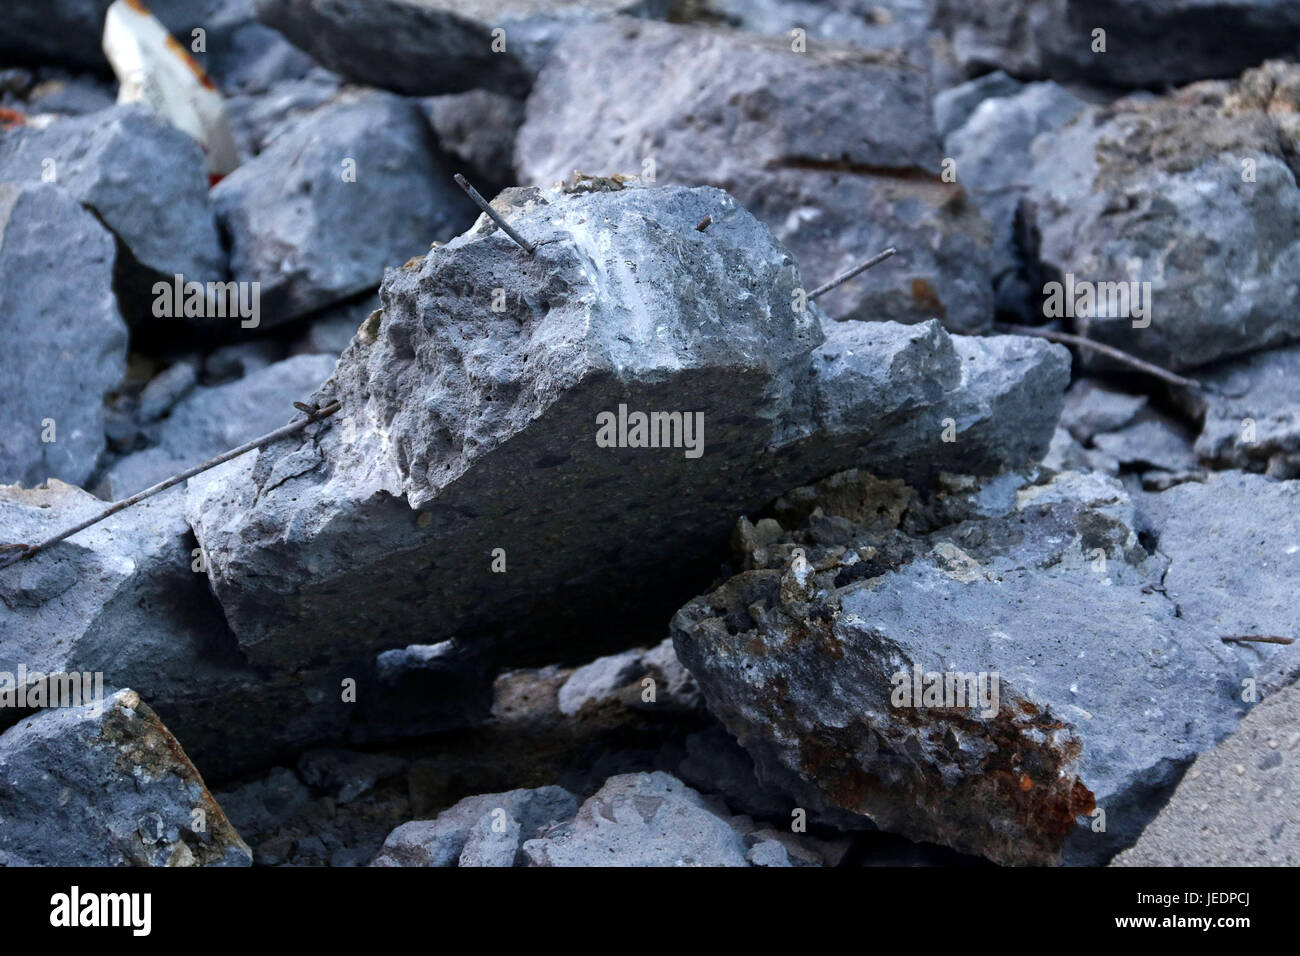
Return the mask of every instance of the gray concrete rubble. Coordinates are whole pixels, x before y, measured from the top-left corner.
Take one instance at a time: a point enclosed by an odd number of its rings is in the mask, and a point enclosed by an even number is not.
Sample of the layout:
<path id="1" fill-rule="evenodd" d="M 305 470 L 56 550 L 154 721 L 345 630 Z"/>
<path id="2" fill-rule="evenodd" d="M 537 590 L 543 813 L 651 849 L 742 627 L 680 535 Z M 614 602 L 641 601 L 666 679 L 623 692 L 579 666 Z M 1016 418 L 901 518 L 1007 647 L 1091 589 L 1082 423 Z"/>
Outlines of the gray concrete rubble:
<path id="1" fill-rule="evenodd" d="M 448 239 L 472 220 L 471 206 L 452 181 L 440 151 L 416 105 L 394 95 L 371 91 L 348 94 L 293 119 L 258 155 L 221 181 L 212 192 L 218 218 L 231 239 L 231 270 L 234 280 L 259 284 L 260 324 L 277 325 L 342 301 L 378 285 L 385 268 L 427 251 L 431 241 Z"/>
<path id="2" fill-rule="evenodd" d="M 1286 0 L 1133 0 L 1100 6 L 1084 0 L 935 0 L 933 25 L 948 35 L 956 58 L 971 75 L 996 67 L 1021 77 L 1088 80 L 1110 86 L 1147 88 L 1204 78 L 1232 76 L 1268 57 L 1294 55 L 1300 44 L 1300 11 Z"/>
<path id="3" fill-rule="evenodd" d="M 86 114 L 59 118 L 49 125 L 26 124 L 0 134 L 0 181 L 20 185 L 51 182 L 95 214 L 120 242 L 121 268 L 136 272 L 147 284 L 182 274 L 186 281 L 219 282 L 226 279 L 227 264 L 209 198 L 203 151 L 195 140 L 139 104 L 132 104 Z"/>
<path id="4" fill-rule="evenodd" d="M 0 858 L 6 866 L 249 866 L 252 853 L 231 825 L 176 739 L 135 691 L 110 689 L 109 696 L 81 706 L 44 709 L 0 733 L 0 815 L 6 823 L 0 830 Z"/>
<path id="5" fill-rule="evenodd" d="M 501 624 L 504 608 L 545 613 L 538 594 L 562 604 L 576 588 L 643 588 L 698 544 L 724 541 L 733 516 L 812 478 L 858 463 L 919 478 L 945 469 L 981 473 L 1034 461 L 1047 450 L 1068 372 L 1065 350 L 1032 339 L 950 337 L 939 325 L 839 324 L 822 333 L 815 305 L 799 311 L 799 273 L 789 254 L 726 193 L 712 189 L 624 187 L 619 181 L 587 181 L 573 192 L 508 191 L 495 201 L 536 250 L 536 263 L 483 217 L 473 230 L 388 274 L 381 295 L 384 309 L 367 320 L 313 401 L 339 400 L 344 409 L 324 426 L 191 480 L 188 514 L 209 561 L 211 583 L 243 652 L 255 663 L 285 665 L 354 656 L 362 646 L 400 646 L 414 629 L 428 642 Z M 657 411 L 669 429 L 658 448 L 636 446 L 649 436 L 626 431 L 629 413 Z M 590 541 L 602 539 L 615 521 L 619 540 L 593 562 Z"/>
<path id="6" fill-rule="evenodd" d="M 1295 866 L 1300 863 L 1300 768 L 1300 687 L 1292 686 L 1260 702 L 1243 720 L 1237 730 L 1214 749 L 1197 758 L 1167 804 L 1134 846 L 1118 855 L 1110 865 L 1158 867 L 1181 866 Z"/>
<path id="7" fill-rule="evenodd" d="M 50 478 L 81 484 L 91 475 L 105 447 L 104 395 L 119 384 L 126 370 L 127 330 L 111 288 L 116 255 L 113 239 L 92 214 L 54 186 L 39 184 L 20 187 L 0 184 L 0 329 L 10 346 L 0 350 L 0 413 L 8 425 L 0 432 L 0 481 L 33 485 Z M 73 260 L 79 265 L 56 284 L 45 278 Z"/>
<path id="8" fill-rule="evenodd" d="M 522 850 L 530 866 L 554 867 L 593 866 L 744 866 L 748 864 L 745 837 L 733 826 L 725 807 L 713 804 L 669 774 L 655 773 L 615 776 L 581 806 L 572 820 L 523 843 Z"/>
<path id="9" fill-rule="evenodd" d="M 147 446 L 116 458 L 101 477 L 98 489 L 105 497 L 116 501 L 286 424 L 301 415 L 292 402 L 306 400 L 331 373 L 335 360 L 329 355 L 300 355 L 268 366 L 224 385 L 193 387 L 160 415 L 148 402 L 156 378 L 141 396 L 137 426 L 139 444 Z"/>
<path id="10" fill-rule="evenodd" d="M 1020 205 L 1028 257 L 1041 275 L 1041 315 L 1070 324 L 1079 332 L 1172 370 L 1188 369 L 1300 338 L 1300 322 L 1293 307 L 1295 285 L 1300 278 L 1300 195 L 1296 146 L 1300 141 L 1300 66 L 1274 61 L 1246 72 L 1238 80 L 1201 82 L 1161 97 L 1137 97 L 1084 110 L 1053 134 L 1035 139 L 1029 185 Z M 1086 351 L 1084 365 L 1114 368 L 1114 360 Z"/>
<path id="11" fill-rule="evenodd" d="M 773 518 L 742 526 L 738 540 L 750 569 L 684 607 L 673 620 L 674 643 L 713 712 L 756 760 L 760 781 L 785 791 L 813 814 L 856 815 L 860 822 L 1005 863 L 1099 863 L 1134 841 L 1193 759 L 1231 732 L 1244 713 L 1251 688 L 1285 685 L 1298 671 L 1290 646 L 1225 643 L 1225 635 L 1295 632 L 1296 614 L 1283 595 L 1295 573 L 1294 525 L 1280 516 L 1293 507 L 1300 486 L 1232 473 L 1133 500 L 1112 477 L 1067 472 L 1037 484 L 1009 475 L 983 483 L 963 479 L 926 501 L 903 483 L 852 472 L 791 496 Z M 1088 607 L 1087 617 L 1062 616 L 1062 607 Z M 1241 495 L 1241 507 L 1208 505 Z"/>
<path id="12" fill-rule="evenodd" d="M 832 318 L 916 322 L 939 316 L 955 332 L 986 329 L 992 317 L 989 226 L 960 183 L 946 180 L 925 69 L 896 51 L 870 51 L 812 43 L 804 53 L 792 54 L 789 37 L 762 37 L 702 27 L 624 21 L 585 27 L 554 52 L 530 97 L 516 149 L 516 167 L 523 183 L 547 187 L 579 170 L 596 175 L 627 174 L 665 183 L 726 188 L 797 257 L 813 289 L 890 245 L 900 250 L 894 259 L 826 294 L 819 303 Z"/>
<path id="13" fill-rule="evenodd" d="M 535 75 L 562 38 L 577 25 L 618 15 L 665 17 L 674 4 L 667 0 L 511 0 L 503 4 L 489 0 L 255 0 L 259 20 L 279 31 L 331 69 L 362 83 L 415 95 L 453 93 L 479 88 L 513 94 L 526 93 Z"/>

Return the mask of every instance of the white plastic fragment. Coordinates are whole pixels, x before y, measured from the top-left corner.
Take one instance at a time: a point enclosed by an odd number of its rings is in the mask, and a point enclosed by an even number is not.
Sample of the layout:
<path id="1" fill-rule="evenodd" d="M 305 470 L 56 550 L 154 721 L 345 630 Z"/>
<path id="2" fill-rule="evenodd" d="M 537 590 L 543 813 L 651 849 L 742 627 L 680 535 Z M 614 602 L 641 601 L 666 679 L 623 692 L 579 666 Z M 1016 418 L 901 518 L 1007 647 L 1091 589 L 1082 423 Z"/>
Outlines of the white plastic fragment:
<path id="1" fill-rule="evenodd" d="M 204 71 L 188 52 L 166 29 L 140 0 L 115 0 L 107 10 L 103 38 L 103 49 L 120 82 L 118 103 L 143 102 L 173 125 L 192 136 L 202 147 L 206 156 L 209 174 L 213 182 L 230 172 L 239 164 L 222 97 Z"/>

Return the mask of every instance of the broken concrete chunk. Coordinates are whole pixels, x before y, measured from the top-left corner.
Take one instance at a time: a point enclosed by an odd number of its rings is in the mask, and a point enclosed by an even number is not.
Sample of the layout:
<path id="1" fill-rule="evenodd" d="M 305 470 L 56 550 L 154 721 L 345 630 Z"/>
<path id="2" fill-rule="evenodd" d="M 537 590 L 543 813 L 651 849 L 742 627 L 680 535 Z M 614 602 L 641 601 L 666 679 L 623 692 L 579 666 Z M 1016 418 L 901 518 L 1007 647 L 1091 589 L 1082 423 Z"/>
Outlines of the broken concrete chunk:
<path id="1" fill-rule="evenodd" d="M 1266 684 L 1285 678 L 1289 665 L 1280 657 L 1224 644 L 1208 625 L 1211 613 L 1237 615 L 1242 597 L 1208 589 L 1201 608 L 1184 607 L 1167 582 L 1201 576 L 1181 548 L 1149 554 L 1141 545 L 1134 504 L 1114 478 L 1068 473 L 1018 491 L 989 515 L 943 524 L 944 511 L 973 513 L 957 500 L 928 505 L 933 531 L 918 509 L 895 528 L 870 530 L 836 514 L 836 496 L 783 538 L 784 548 L 753 552 L 751 569 L 683 608 L 673 621 L 674 643 L 713 711 L 755 759 L 761 780 L 790 794 L 813 815 L 847 811 L 876 826 L 1006 863 L 1100 862 L 1134 841 L 1191 760 L 1231 731 L 1244 711 L 1241 695 L 1246 677 Z M 1170 499 L 1207 486 L 1188 485 L 1142 499 L 1148 522 L 1182 538 L 1196 524 L 1199 542 L 1210 533 L 1210 515 Z M 1266 596 L 1291 573 L 1281 566 L 1250 592 Z M 1295 614 L 1275 603 L 1274 626 L 1296 628 Z M 1268 548 L 1285 551 L 1287 530 L 1277 521 Z M 1087 618 L 1061 618 L 1060 607 L 1088 606 Z M 863 492 L 893 500 L 889 486 L 865 484 Z"/>
<path id="2" fill-rule="evenodd" d="M 936 127 L 941 140 L 946 142 L 949 136 L 963 126 L 977 107 L 986 100 L 1013 96 L 1023 88 L 1024 84 L 999 69 L 961 84 L 936 92 L 933 103 Z"/>
<path id="3" fill-rule="evenodd" d="M 902 477 L 926 485 L 940 470 L 985 474 L 1038 461 L 1047 451 L 1069 375 L 1069 352 L 1040 340 L 1012 336 L 984 337 L 949 336 L 936 321 L 910 326 L 888 323 L 827 323 L 825 343 L 814 353 L 810 394 L 820 428 L 810 437 L 792 441 L 790 455 L 802 463 L 804 474 L 825 475 L 844 468 L 847 449 L 856 447 L 856 459 L 881 476 Z M 786 489 L 803 483 L 792 474 Z"/>
<path id="4" fill-rule="evenodd" d="M 1164 97 L 1125 100 L 1106 108 L 1090 107 L 1052 135 L 1036 139 L 1029 191 L 1021 207 L 1029 249 L 1043 276 L 1041 307 L 1047 317 L 1072 321 L 1077 331 L 1171 369 L 1185 369 L 1300 338 L 1300 320 L 1293 306 L 1296 283 L 1300 280 L 1300 191 L 1296 184 L 1296 146 L 1300 141 L 1300 66 L 1270 62 L 1235 81 L 1199 83 Z M 1101 368 L 1113 361 L 1090 350 L 1081 357 L 1086 366 Z"/>
<path id="5" fill-rule="evenodd" d="M 21 184 L 52 182 L 94 212 L 119 240 L 127 257 L 119 267 L 147 275 L 147 280 L 183 275 L 184 281 L 221 282 L 226 278 L 226 258 L 219 239 L 211 204 L 202 148 L 190 137 L 141 105 L 126 105 L 83 116 L 63 117 L 45 127 L 23 125 L 0 134 L 0 181 Z"/>
<path id="6" fill-rule="evenodd" d="M 1066 392 L 1060 423 L 1078 442 L 1089 443 L 1099 433 L 1116 431 L 1130 424 L 1138 413 L 1147 405 L 1148 399 L 1146 395 L 1135 395 L 1109 387 L 1094 380 L 1084 378 L 1076 381 Z"/>
<path id="7" fill-rule="evenodd" d="M 1293 55 L 1300 44 L 1300 10 L 1287 0 L 1134 0 L 1100 6 L 1086 0 L 936 0 L 933 24 L 948 34 L 957 57 L 970 76 L 998 67 L 1017 76 L 1083 79 L 1112 86 L 1154 88 L 1210 77 L 1231 76 L 1269 57 Z"/>
<path id="8" fill-rule="evenodd" d="M 1198 462 L 1192 448 L 1192 437 L 1181 424 L 1169 418 L 1151 413 L 1143 413 L 1141 420 L 1118 430 L 1096 435 L 1093 440 L 1096 448 L 1103 454 L 1117 462 L 1120 467 L 1143 471 L 1150 469 L 1176 473 L 1187 473 L 1199 470 Z"/>
<path id="9" fill-rule="evenodd" d="M 494 184 L 501 189 L 516 182 L 513 159 L 516 134 L 524 119 L 524 104 L 520 99 L 484 90 L 473 90 L 468 92 L 427 98 L 421 103 L 442 149 L 453 159 L 469 167 L 466 171 L 483 193 L 492 195 L 485 184 Z"/>
<path id="10" fill-rule="evenodd" d="M 191 570 L 193 545 L 180 507 L 182 500 L 178 493 L 149 499 L 83 531 L 57 547 L 0 570 L 0 620 L 5 638 L 3 646 L 4 670 L 14 674 L 21 663 L 29 671 L 49 674 L 102 671 L 109 686 L 137 685 L 164 709 L 179 695 L 201 691 L 227 670 L 239 670 L 218 612 L 206 598 L 203 577 Z M 28 490 L 13 486 L 0 487 L 0 513 L 8 538 L 32 544 L 104 510 L 103 502 L 70 485 L 53 480 L 48 486 Z"/>
<path id="11" fill-rule="evenodd" d="M 227 819 L 176 739 L 134 690 L 120 690 L 96 702 L 79 706 L 50 708 L 23 719 L 0 734 L 0 802 L 0 857 L 10 866 L 165 866 L 250 865 L 252 853 Z"/>
<path id="12" fill-rule="evenodd" d="M 38 184 L 21 186 L 0 185 L 0 328 L 7 345 L 0 351 L 0 415 L 7 425 L 0 433 L 0 481 L 34 485 L 51 477 L 81 485 L 90 476 L 105 445 L 103 394 L 118 385 L 126 370 L 127 332 L 111 287 L 116 253 L 111 235 L 89 213 L 56 187 Z"/>
<path id="13" fill-rule="evenodd" d="M 1168 804 L 1147 827 L 1137 843 L 1114 859 L 1112 866 L 1300 866 L 1300 726 L 1300 686 L 1292 686 L 1264 699 L 1245 717 L 1235 732 L 1211 751 L 1199 756 L 1175 791 Z"/>
<path id="14" fill-rule="evenodd" d="M 613 700 L 632 707 L 661 705 L 666 708 L 688 711 L 698 706 L 698 690 L 690 676 L 678 661 L 670 639 L 666 639 L 651 649 L 636 649 L 616 655 L 603 657 L 576 669 L 559 689 L 557 699 L 560 711 L 568 717 L 577 714 L 588 704 L 600 705 Z"/>
<path id="15" fill-rule="evenodd" d="M 760 507 L 787 489 L 842 468 L 875 461 L 918 472 L 959 462 L 995 471 L 1046 450 L 1068 372 L 1064 349 L 1024 339 L 950 340 L 938 325 L 918 326 L 915 363 L 889 375 L 894 355 L 841 352 L 837 366 L 859 381 L 855 391 L 824 368 L 817 310 L 792 307 L 800 279 L 792 258 L 728 195 L 712 188 L 629 188 L 608 180 L 599 190 L 566 193 L 513 190 L 496 199 L 517 230 L 537 245 L 536 263 L 483 217 L 472 231 L 389 274 L 381 293 L 384 309 L 369 318 L 314 401 L 339 400 L 344 409 L 325 426 L 191 481 L 189 514 L 207 554 L 211 581 L 243 649 L 257 663 L 327 660 L 406 644 L 413 627 L 429 641 L 502 626 L 501 609 L 527 616 L 530 628 L 571 606 L 567 595 L 588 587 L 617 600 L 689 570 L 677 558 L 708 542 L 723 542 L 737 512 Z M 927 362 L 945 364 L 945 384 L 925 382 Z M 861 412 L 876 405 L 891 408 L 894 416 L 875 421 Z M 592 541 L 609 543 L 593 562 Z M 900 327 L 884 326 L 879 333 L 892 340 Z"/>
<path id="16" fill-rule="evenodd" d="M 231 236 L 231 268 L 235 280 L 260 283 L 262 325 L 276 325 L 373 288 L 383 276 L 384 268 L 427 250 L 431 241 L 448 238 L 470 221 L 469 202 L 456 188 L 417 106 L 401 98 L 376 91 L 350 95 L 297 119 L 264 150 L 217 185 L 212 194 L 222 226 Z"/>
<path id="17" fill-rule="evenodd" d="M 1113 475 L 1136 473 L 1142 486 L 1150 490 L 1164 489 L 1184 481 L 1201 479 L 1204 472 L 1192 450 L 1192 436 L 1186 424 L 1148 405 L 1148 396 L 1125 393 L 1090 379 L 1078 379 L 1067 393 L 1059 431 L 1043 464 L 1054 470 L 1097 470 Z"/>
<path id="18" fill-rule="evenodd" d="M 383 848 L 371 865 L 390 867 L 417 866 L 513 866 L 522 842 L 535 836 L 543 827 L 572 818 L 578 809 L 578 799 L 561 787 L 547 786 L 469 797 L 446 810 L 433 820 L 406 823 L 394 830 L 385 841 Z"/>
<path id="19" fill-rule="evenodd" d="M 1214 466 L 1260 471 L 1279 479 L 1300 478 L 1300 346 L 1292 346 L 1254 354 L 1233 362 L 1198 372 L 1198 379 L 1208 387 L 1192 404 L 1204 420 L 1194 450 L 1202 460 Z"/>
<path id="20" fill-rule="evenodd" d="M 482 614 L 586 576 L 644 568 L 679 545 L 637 530 L 639 520 L 660 528 L 667 519 L 693 536 L 718 522 L 718 505 L 736 493 L 730 470 L 763 454 L 771 425 L 793 387 L 779 375 L 805 358 L 820 337 L 814 314 L 790 308 L 798 274 L 792 260 L 728 195 L 715 190 L 627 189 L 534 199 L 511 214 L 516 228 L 539 244 L 535 269 L 505 235 L 481 226 L 389 275 L 382 292 L 384 309 L 364 325 L 320 394 L 337 397 L 345 408 L 317 438 L 242 460 L 195 492 L 192 515 L 212 560 L 213 580 L 248 652 L 260 659 L 355 653 L 361 634 L 378 648 L 409 643 L 385 602 L 395 599 L 438 637 L 467 628 Z M 616 425 L 620 413 L 675 412 L 677 425 L 658 448 L 637 448 Z M 591 566 L 588 533 L 574 528 L 575 518 L 598 528 L 617 515 L 621 536 L 648 544 Z M 298 587 L 334 624 L 315 632 L 273 592 Z M 285 537 L 271 526 L 309 509 L 317 516 Z M 288 455 L 301 453 L 329 463 L 320 469 L 292 469 Z M 608 442 L 596 443 L 601 411 L 613 417 Z M 271 577 L 247 578 L 247 571 L 264 563 Z M 716 221 L 707 233 L 693 228 L 707 214 Z M 353 599 L 358 587 L 371 595 L 364 603 Z M 276 555 L 286 545 L 301 557 Z M 426 596 L 410 602 L 412 587 Z M 491 309 L 497 296 L 507 311 Z"/>
<path id="21" fill-rule="evenodd" d="M 576 25 L 617 15 L 663 17 L 673 7 L 671 0 L 514 0 L 505 3 L 471 0 L 256 0 L 258 17 L 332 69 L 362 83 L 416 95 L 460 92 L 479 88 L 516 95 L 526 93 L 534 77 L 562 36 Z"/>
<path id="22" fill-rule="evenodd" d="M 299 115 L 323 106 L 338 95 L 342 81 L 340 77 L 322 68 L 315 68 L 299 79 L 277 82 L 264 92 L 240 94 L 229 97 L 226 102 L 236 146 L 243 163 L 257 155 Z"/>
<path id="23" fill-rule="evenodd" d="M 1300 636 L 1300 619 L 1295 600 L 1295 582 L 1300 579 L 1300 530 L 1295 519 L 1300 510 L 1300 481 L 1274 481 L 1260 475 L 1228 471 L 1206 473 L 1202 482 L 1187 482 L 1160 493 L 1139 497 L 1139 521 L 1154 540 L 1156 551 L 1172 562 L 1162 582 L 1166 597 L 1176 606 L 1180 617 L 1209 640 L 1246 635 Z M 1249 661 L 1249 674 L 1261 688 L 1280 688 L 1300 677 L 1300 657 L 1296 646 L 1250 643 L 1236 645 Z"/>
<path id="24" fill-rule="evenodd" d="M 1005 95 L 990 96 L 978 104 L 960 127 L 945 137 L 945 154 L 953 160 L 956 180 L 971 192 L 993 231 L 993 277 L 998 311 L 1031 319 L 1030 308 L 1039 300 L 1030 294 L 1029 280 L 1015 236 L 1016 212 L 1032 165 L 1031 147 L 1036 138 L 1060 128 L 1086 105 L 1083 101 L 1053 82 L 1032 83 Z"/>
<path id="25" fill-rule="evenodd" d="M 1009 92 L 985 98 L 975 106 L 962 123 L 945 138 L 946 150 L 956 161 L 958 179 L 980 195 L 990 195 L 1021 183 L 1029 166 L 1030 148 L 1036 137 L 1065 125 L 1086 103 L 1056 83 L 1046 81 L 1025 85 Z"/>
<path id="26" fill-rule="evenodd" d="M 571 821 L 523 844 L 523 853 L 531 866 L 747 866 L 747 848 L 743 836 L 733 828 L 726 813 L 669 774 L 657 772 L 621 775 L 610 778 L 600 790 L 585 802 Z"/>
<path id="27" fill-rule="evenodd" d="M 810 290 L 890 245 L 900 252 L 886 264 L 826 294 L 818 303 L 834 318 L 916 322 L 939 316 L 949 328 L 964 331 L 986 328 L 992 318 L 988 227 L 959 185 L 941 180 L 941 150 L 932 122 L 926 70 L 896 54 L 812 44 L 805 53 L 791 54 L 788 37 L 771 38 L 679 25 L 627 21 L 585 27 L 559 48 L 537 81 L 517 143 L 517 169 L 524 182 L 546 187 L 578 170 L 601 174 L 624 173 L 659 182 L 717 186 L 728 190 L 775 233 L 805 267 Z"/>
<path id="28" fill-rule="evenodd" d="M 272 674 L 247 667 L 206 585 L 202 556 L 183 516 L 183 491 L 155 496 L 83 531 L 43 553 L 0 570 L 0 670 L 15 675 L 20 688 L 47 685 L 46 675 L 101 674 L 103 685 L 141 687 L 206 772 L 229 773 L 277 756 L 281 751 L 339 737 L 358 715 L 355 705 L 340 702 L 340 680 L 347 676 L 368 686 L 372 671 L 356 660 L 344 672 L 314 668 Z M 34 544 L 103 511 L 104 503 L 79 489 L 54 480 L 47 488 L 0 487 L 0 525 L 13 540 Z M 226 718 L 233 708 L 243 716 L 238 722 Z"/>

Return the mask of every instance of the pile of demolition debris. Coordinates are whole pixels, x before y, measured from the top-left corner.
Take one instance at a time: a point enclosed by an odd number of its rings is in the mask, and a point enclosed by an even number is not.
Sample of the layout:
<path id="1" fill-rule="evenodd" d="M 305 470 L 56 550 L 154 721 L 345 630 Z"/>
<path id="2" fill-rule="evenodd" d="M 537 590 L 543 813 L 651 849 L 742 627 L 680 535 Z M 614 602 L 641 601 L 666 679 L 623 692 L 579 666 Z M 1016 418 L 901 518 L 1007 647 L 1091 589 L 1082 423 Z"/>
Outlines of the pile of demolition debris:
<path id="1" fill-rule="evenodd" d="M 0 865 L 735 866 L 1297 864 L 1300 686 L 1300 311 L 1300 7 L 1263 0 L 1205 0 L 1202 28 L 1175 2 L 1144 0 L 1110 12 L 1099 39 L 1079 0 L 878 0 L 598 0 L 334 0 L 57 0 L 0 20 L 0 587 Z M 831 281 L 887 246 L 896 254 L 843 281 Z"/>

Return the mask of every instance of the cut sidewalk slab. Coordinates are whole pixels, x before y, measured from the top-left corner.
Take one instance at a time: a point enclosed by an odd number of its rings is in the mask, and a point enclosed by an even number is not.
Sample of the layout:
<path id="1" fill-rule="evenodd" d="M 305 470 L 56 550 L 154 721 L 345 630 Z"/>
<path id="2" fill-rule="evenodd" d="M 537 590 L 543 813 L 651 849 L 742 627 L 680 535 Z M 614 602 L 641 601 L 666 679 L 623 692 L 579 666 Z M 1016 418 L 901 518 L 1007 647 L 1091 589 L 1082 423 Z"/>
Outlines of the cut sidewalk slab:
<path id="1" fill-rule="evenodd" d="M 1294 685 L 1261 701 L 1244 719 L 1235 733 L 1213 750 L 1198 757 L 1161 813 L 1149 824 L 1136 844 L 1112 860 L 1112 866 L 1188 866 L 1219 867 L 1300 865 L 1300 686 Z"/>

